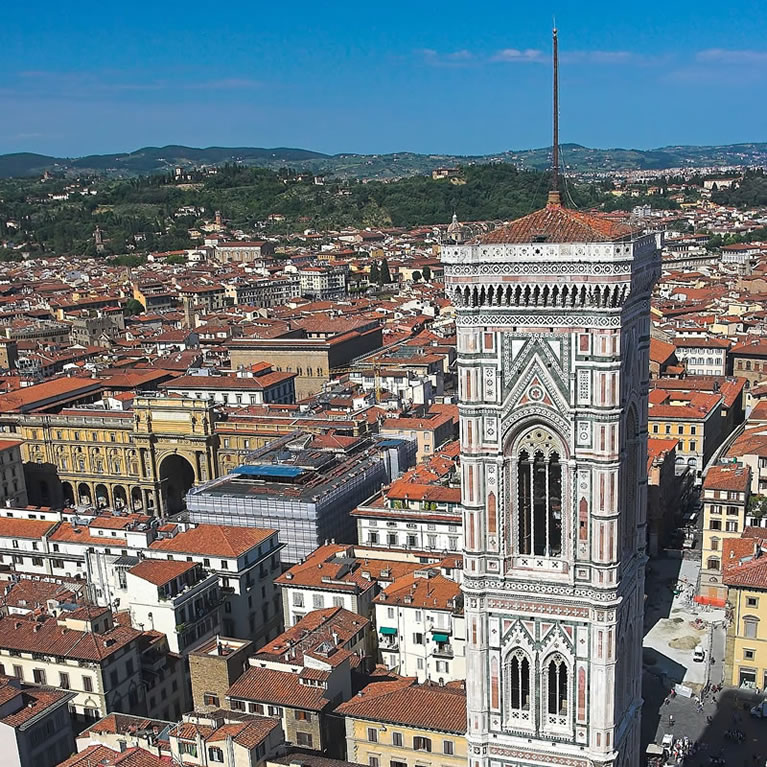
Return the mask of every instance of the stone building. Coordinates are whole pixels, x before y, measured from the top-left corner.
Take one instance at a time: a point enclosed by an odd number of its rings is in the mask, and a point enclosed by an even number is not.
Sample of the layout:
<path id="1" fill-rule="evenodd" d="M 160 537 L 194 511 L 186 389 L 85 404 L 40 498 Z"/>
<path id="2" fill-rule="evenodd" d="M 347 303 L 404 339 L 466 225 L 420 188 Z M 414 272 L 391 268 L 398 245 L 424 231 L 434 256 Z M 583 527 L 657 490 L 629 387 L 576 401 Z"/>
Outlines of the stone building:
<path id="1" fill-rule="evenodd" d="M 411 764 L 420 767 L 463 767 L 467 764 L 466 719 L 466 694 L 462 683 L 441 686 L 434 684 L 414 684 L 412 679 L 384 680 L 372 682 L 356 696 L 338 708 L 337 713 L 343 716 L 346 728 L 346 749 L 348 758 L 371 767 L 406 767 Z"/>
<path id="2" fill-rule="evenodd" d="M 141 510 L 153 514 L 178 511 L 187 490 L 196 482 L 206 481 L 217 475 L 217 449 L 219 441 L 215 431 L 214 403 L 190 398 L 144 394 L 135 398 L 132 411 L 107 409 L 102 398 L 109 388 L 107 380 L 62 378 L 0 396 L 0 427 L 23 440 L 21 450 L 31 502 L 39 505 L 84 504 Z"/>
<path id="3" fill-rule="evenodd" d="M 24 473 L 21 448 L 21 442 L 12 440 L 0 440 L 0 506 L 26 506 L 28 502 L 28 497 Z"/>
<path id="4" fill-rule="evenodd" d="M 564 208 L 553 191 L 546 207 L 463 245 L 443 246 L 447 293 L 456 306 L 465 549 L 464 568 L 469 764 L 473 767 L 565 763 L 573 767 L 637 767 L 640 755 L 641 667 L 646 527 L 648 358 L 650 337 L 649 298 L 661 269 L 655 239 L 616 221 Z"/>
<path id="5" fill-rule="evenodd" d="M 699 589 L 699 596 L 714 604 L 724 605 L 727 595 L 727 589 L 722 579 L 722 554 L 724 540 L 740 538 L 748 523 L 748 511 L 751 483 L 751 469 L 739 463 L 729 463 L 724 465 L 714 465 L 708 471 L 702 486 L 701 499 L 703 503 L 703 527 L 702 558 Z"/>
<path id="6" fill-rule="evenodd" d="M 347 367 L 353 358 L 382 347 L 382 328 L 377 320 L 366 322 L 351 320 L 345 322 L 313 319 L 311 329 L 299 328 L 277 338 L 245 338 L 233 339 L 226 344 L 229 350 L 232 367 L 247 366 L 266 360 L 277 370 L 297 373 L 295 384 L 296 397 L 300 400 L 319 392 L 333 374 Z"/>
<path id="7" fill-rule="evenodd" d="M 188 657 L 193 706 L 196 711 L 213 711 L 221 708 L 225 703 L 226 696 L 229 689 L 248 667 L 248 659 L 255 649 L 251 641 L 222 636 L 218 636 L 196 647 L 190 652 Z"/>

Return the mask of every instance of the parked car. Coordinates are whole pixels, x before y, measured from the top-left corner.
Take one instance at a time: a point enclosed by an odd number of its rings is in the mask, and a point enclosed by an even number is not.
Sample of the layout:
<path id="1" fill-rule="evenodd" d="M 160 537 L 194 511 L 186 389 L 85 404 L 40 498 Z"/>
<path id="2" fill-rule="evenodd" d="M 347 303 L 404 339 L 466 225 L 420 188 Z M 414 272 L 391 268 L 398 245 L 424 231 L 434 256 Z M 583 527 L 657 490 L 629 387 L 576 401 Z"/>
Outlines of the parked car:
<path id="1" fill-rule="evenodd" d="M 706 655 L 705 650 L 699 645 L 694 649 L 693 654 L 693 661 L 698 662 L 704 662 Z"/>

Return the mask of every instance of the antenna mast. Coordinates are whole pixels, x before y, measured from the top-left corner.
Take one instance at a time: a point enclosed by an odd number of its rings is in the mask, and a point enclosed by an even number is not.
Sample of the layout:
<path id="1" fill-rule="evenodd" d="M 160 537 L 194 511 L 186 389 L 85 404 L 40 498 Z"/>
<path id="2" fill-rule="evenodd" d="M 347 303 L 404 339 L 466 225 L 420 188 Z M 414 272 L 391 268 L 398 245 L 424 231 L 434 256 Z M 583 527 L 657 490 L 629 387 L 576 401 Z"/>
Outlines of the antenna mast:
<path id="1" fill-rule="evenodd" d="M 560 205 L 560 200 L 558 188 L 559 184 L 559 135 L 558 114 L 559 110 L 558 103 L 558 37 L 556 25 L 552 30 L 553 49 L 553 135 L 552 158 L 552 184 L 548 202 L 553 205 Z"/>

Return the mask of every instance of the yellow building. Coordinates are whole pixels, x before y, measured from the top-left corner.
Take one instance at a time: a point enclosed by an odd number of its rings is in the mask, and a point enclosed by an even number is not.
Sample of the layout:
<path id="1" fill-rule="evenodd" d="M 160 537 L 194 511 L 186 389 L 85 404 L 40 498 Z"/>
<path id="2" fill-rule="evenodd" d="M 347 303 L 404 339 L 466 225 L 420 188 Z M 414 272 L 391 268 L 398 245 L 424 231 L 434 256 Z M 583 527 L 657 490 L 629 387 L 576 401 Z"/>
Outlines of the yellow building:
<path id="1" fill-rule="evenodd" d="M 746 514 L 750 492 L 751 477 L 749 468 L 737 463 L 712 466 L 707 473 L 702 489 L 703 511 L 703 528 L 702 557 L 699 595 L 715 604 L 723 604 L 727 598 L 727 588 L 722 579 L 722 559 L 723 543 L 730 539 L 739 539 L 746 526 Z"/>
<path id="2" fill-rule="evenodd" d="M 716 448 L 721 441 L 723 399 L 720 395 L 694 391 L 672 390 L 657 388 L 649 392 L 648 431 L 650 438 L 674 438 L 678 440 L 676 453 L 679 466 L 686 466 L 699 476 Z"/>
<path id="3" fill-rule="evenodd" d="M 463 682 L 440 686 L 430 683 L 418 685 L 412 678 L 390 679 L 371 683 L 356 696 L 338 707 L 335 712 L 345 718 L 347 760 L 372 767 L 466 767 L 468 760 L 466 737 L 466 696 Z"/>
<path id="4" fill-rule="evenodd" d="M 745 537 L 726 541 L 724 548 L 724 583 L 729 588 L 728 598 L 733 608 L 731 629 L 728 638 L 728 657 L 732 658 L 732 684 L 739 686 L 767 688 L 767 537 L 761 539 Z"/>
<path id="5" fill-rule="evenodd" d="M 213 404 L 206 401 L 172 396 L 136 396 L 132 410 L 108 409 L 103 403 L 106 381 L 70 378 L 51 381 L 0 397 L 0 428 L 24 440 L 21 446 L 30 503 L 57 506 L 68 503 L 123 507 L 159 515 L 162 511 L 173 513 L 181 509 L 183 496 L 192 485 L 218 476 L 218 437 L 216 433 Z"/>

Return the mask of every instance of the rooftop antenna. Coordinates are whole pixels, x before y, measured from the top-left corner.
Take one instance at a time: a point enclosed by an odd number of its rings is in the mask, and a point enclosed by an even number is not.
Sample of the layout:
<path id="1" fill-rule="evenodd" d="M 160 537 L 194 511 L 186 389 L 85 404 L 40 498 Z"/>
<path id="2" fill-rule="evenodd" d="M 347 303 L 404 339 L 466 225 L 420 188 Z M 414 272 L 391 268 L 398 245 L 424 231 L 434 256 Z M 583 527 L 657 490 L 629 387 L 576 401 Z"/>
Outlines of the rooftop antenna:
<path id="1" fill-rule="evenodd" d="M 553 52 L 553 135 L 552 158 L 552 184 L 548 199 L 548 205 L 555 206 L 561 205 L 560 195 L 558 190 L 559 180 L 559 136 L 558 113 L 558 34 L 555 21 L 552 32 Z"/>

